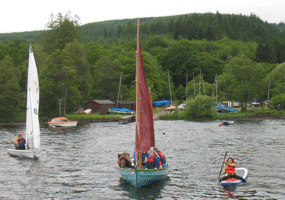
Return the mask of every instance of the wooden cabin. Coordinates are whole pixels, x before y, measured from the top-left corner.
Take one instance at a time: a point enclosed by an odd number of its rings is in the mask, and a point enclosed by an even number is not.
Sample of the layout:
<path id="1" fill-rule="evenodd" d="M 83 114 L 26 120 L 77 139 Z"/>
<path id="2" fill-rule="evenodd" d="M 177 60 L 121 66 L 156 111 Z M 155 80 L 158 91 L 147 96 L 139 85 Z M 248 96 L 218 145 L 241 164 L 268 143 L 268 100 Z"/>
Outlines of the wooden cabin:
<path id="1" fill-rule="evenodd" d="M 103 114 L 107 113 L 109 108 L 114 108 L 116 107 L 116 103 L 112 102 L 114 101 L 108 100 L 89 100 L 88 102 L 84 103 L 84 110 L 88 109 L 92 109 L 92 113 L 99 112 L 101 114 Z"/>
<path id="2" fill-rule="evenodd" d="M 118 108 L 126 108 L 130 110 L 136 111 L 136 105 L 134 101 L 133 101 L 122 100 L 118 101 Z"/>

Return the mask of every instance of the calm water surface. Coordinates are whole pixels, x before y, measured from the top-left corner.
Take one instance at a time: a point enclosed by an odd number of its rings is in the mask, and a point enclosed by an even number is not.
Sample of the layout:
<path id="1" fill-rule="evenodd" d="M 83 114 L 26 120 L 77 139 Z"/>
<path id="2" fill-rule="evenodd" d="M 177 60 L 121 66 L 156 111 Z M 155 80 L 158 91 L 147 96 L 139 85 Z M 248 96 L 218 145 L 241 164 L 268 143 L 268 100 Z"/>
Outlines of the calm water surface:
<path id="1" fill-rule="evenodd" d="M 24 126 L 4 126 L 0 127 L 1 138 L 0 145 L 0 199 L 192 199 L 223 199 L 227 198 L 246 199 L 285 199 L 285 193 L 285 131 L 285 120 L 263 120 L 261 121 L 238 122 L 234 125 L 219 127 L 219 121 L 209 122 L 161 121 L 155 121 L 156 146 L 162 149 L 171 165 L 171 170 L 168 178 L 139 189 L 135 189 L 121 179 L 117 166 L 117 154 L 126 151 L 132 153 L 134 148 L 135 123 L 121 125 L 116 122 L 108 123 L 92 123 L 74 128 L 62 129 L 53 129 L 41 126 L 41 148 L 39 160 L 26 159 L 9 156 L 6 149 L 13 147 L 13 141 L 17 133 L 24 130 Z M 227 150 L 229 156 L 234 157 L 238 167 L 245 167 L 249 169 L 248 182 L 235 188 L 224 188 L 218 184 L 217 180 L 224 155 Z"/>

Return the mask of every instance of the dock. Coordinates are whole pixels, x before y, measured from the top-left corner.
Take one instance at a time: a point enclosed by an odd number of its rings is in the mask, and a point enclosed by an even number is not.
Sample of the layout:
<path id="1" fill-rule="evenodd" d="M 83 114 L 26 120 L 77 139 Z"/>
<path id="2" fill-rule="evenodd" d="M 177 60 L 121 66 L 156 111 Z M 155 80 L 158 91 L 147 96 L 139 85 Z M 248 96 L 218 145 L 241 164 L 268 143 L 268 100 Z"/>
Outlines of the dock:
<path id="1" fill-rule="evenodd" d="M 120 118 L 119 119 L 119 123 L 121 124 L 125 124 L 130 123 L 135 121 L 135 116 L 133 115 L 127 115 L 129 116 L 124 116 Z"/>

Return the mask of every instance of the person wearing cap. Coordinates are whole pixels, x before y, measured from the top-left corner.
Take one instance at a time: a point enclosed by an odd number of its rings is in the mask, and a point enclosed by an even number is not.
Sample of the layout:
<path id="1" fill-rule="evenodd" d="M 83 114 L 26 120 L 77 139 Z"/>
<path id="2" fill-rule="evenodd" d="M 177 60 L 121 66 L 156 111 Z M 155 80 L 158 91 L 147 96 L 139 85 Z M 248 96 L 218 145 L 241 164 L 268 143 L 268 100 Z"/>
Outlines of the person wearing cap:
<path id="1" fill-rule="evenodd" d="M 23 137 L 22 132 L 20 132 L 16 138 L 14 142 L 16 150 L 17 149 L 25 149 L 25 146 L 26 142 L 24 138 Z"/>

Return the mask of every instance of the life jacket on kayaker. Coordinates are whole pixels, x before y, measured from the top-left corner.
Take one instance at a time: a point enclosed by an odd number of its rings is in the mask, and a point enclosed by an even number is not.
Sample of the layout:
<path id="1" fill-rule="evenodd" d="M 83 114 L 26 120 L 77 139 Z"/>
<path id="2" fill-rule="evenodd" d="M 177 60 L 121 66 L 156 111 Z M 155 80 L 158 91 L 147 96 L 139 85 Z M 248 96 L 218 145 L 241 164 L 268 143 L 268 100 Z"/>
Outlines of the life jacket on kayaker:
<path id="1" fill-rule="evenodd" d="M 225 169 L 227 174 L 236 174 L 236 170 L 235 172 L 236 166 L 234 162 L 229 165 L 229 163 L 225 163 L 226 165 L 225 164 Z"/>

